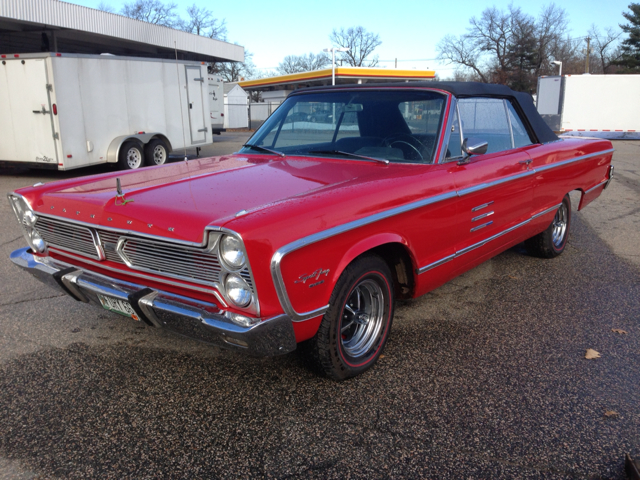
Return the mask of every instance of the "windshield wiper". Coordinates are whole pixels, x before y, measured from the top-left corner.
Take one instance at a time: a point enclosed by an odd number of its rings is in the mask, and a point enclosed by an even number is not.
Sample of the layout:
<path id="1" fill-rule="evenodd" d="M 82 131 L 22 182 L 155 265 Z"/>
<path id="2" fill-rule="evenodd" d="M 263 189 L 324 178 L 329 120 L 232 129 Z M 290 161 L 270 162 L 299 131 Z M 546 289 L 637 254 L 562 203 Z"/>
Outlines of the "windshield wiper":
<path id="1" fill-rule="evenodd" d="M 389 160 L 373 157 L 366 156 L 353 153 L 335 150 L 315 150 L 317 151 L 312 151 L 306 152 L 312 154 L 336 154 L 356 158 L 387 164 L 389 164 Z"/>
<path id="2" fill-rule="evenodd" d="M 257 150 L 274 154 L 284 158 L 285 157 L 286 157 L 285 153 L 274 150 L 268 148 L 253 144 L 244 144 L 243 147 L 248 147 Z"/>

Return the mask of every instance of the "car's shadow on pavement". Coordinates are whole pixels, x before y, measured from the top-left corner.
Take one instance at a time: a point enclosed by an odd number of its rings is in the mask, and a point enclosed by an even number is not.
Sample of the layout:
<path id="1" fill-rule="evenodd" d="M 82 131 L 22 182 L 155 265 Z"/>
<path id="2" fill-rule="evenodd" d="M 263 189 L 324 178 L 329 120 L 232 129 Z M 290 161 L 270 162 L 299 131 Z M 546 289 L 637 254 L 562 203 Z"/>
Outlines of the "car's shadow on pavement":
<path id="1" fill-rule="evenodd" d="M 178 337 L 168 336 L 163 347 L 126 344 L 87 345 L 82 342 L 21 355 L 0 365 L 0 456 L 20 461 L 43 477 L 165 477 L 236 478 L 240 477 L 389 478 L 622 478 L 624 452 L 638 452 L 640 445 L 640 406 L 638 399 L 640 371 L 640 272 L 616 258 L 576 214 L 568 249 L 556 260 L 540 260 L 527 256 L 516 247 L 420 299 L 399 304 L 387 350 L 374 369 L 359 377 L 339 384 L 316 375 L 299 352 L 271 359 L 245 358 L 235 354 L 207 355 L 189 352 Z M 584 359 L 587 347 L 601 352 L 601 359 Z M 623 329 L 627 334 L 612 333 L 611 328 Z"/>

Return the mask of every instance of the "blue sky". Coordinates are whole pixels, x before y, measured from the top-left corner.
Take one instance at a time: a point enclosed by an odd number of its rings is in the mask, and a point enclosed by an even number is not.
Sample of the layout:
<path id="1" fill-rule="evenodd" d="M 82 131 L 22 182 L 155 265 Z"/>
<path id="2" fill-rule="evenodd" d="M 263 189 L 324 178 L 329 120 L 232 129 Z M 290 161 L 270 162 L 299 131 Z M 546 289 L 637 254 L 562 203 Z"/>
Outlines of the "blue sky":
<path id="1" fill-rule="evenodd" d="M 202 0 L 174 0 L 178 5 L 178 11 L 186 17 L 186 8 L 193 4 L 212 10 L 216 17 L 227 19 L 228 41 L 239 43 L 254 54 L 253 60 L 258 68 L 265 69 L 276 67 L 286 55 L 299 55 L 311 52 L 316 53 L 330 46 L 329 35 L 333 28 L 361 25 L 368 30 L 379 34 L 382 44 L 376 51 L 381 61 L 380 67 L 394 68 L 394 59 L 398 58 L 398 68 L 435 69 L 441 77 L 448 77 L 453 71 L 453 66 L 437 63 L 436 44 L 447 34 L 459 34 L 464 32 L 471 16 L 479 16 L 484 9 L 490 6 L 506 9 L 510 2 L 506 0 L 484 3 L 467 0 L 455 1 L 396 0 L 392 1 L 332 0 L 296 2 L 277 0 L 256 0 L 207 2 Z M 618 23 L 626 23 L 621 13 L 628 11 L 629 0 L 583 0 L 579 2 L 554 2 L 567 11 L 571 37 L 584 37 L 592 23 L 602 30 L 607 27 L 618 27 Z M 512 2 L 525 12 L 536 16 L 549 1 L 530 0 L 526 2 Z M 71 2 L 95 8 L 101 0 L 79 0 Z M 118 11 L 124 2 L 120 0 L 106 2 Z"/>

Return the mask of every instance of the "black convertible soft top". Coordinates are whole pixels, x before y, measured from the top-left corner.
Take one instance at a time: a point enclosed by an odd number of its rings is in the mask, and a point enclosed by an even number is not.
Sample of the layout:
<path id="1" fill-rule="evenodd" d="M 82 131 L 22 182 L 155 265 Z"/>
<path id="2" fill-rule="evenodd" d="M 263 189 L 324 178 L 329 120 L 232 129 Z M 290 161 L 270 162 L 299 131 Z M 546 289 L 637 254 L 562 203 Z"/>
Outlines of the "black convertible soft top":
<path id="1" fill-rule="evenodd" d="M 504 85 L 490 84 L 475 82 L 453 82 L 418 81 L 412 82 L 354 85 L 356 84 L 305 88 L 294 93 L 307 93 L 337 89 L 366 88 L 378 87 L 389 88 L 397 87 L 408 88 L 431 88 L 443 90 L 449 92 L 458 98 L 483 96 L 487 97 L 508 98 L 513 100 L 519 105 L 539 143 L 547 143 L 558 140 L 557 136 L 545 122 L 538 113 L 533 102 L 531 95 L 521 92 L 516 92 Z"/>

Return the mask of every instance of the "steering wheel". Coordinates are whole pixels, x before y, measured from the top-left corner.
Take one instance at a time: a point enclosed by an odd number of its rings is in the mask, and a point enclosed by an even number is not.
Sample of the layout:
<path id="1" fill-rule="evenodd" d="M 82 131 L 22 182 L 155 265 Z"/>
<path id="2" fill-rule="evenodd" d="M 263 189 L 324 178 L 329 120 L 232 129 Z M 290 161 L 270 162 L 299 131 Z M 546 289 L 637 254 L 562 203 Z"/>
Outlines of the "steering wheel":
<path id="1" fill-rule="evenodd" d="M 382 146 L 388 147 L 392 147 L 397 144 L 406 156 L 408 152 L 408 159 L 410 160 L 419 159 L 420 161 L 424 161 L 424 157 L 420 151 L 428 151 L 428 148 L 416 138 L 409 134 L 401 133 L 393 134 L 386 137 L 382 141 Z"/>

